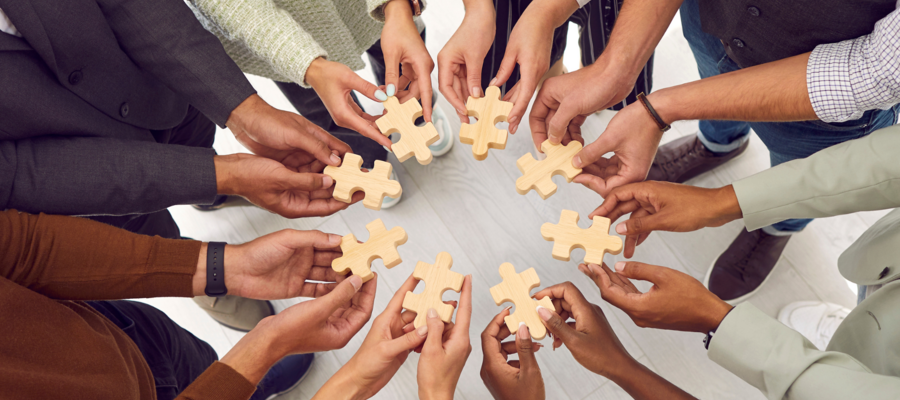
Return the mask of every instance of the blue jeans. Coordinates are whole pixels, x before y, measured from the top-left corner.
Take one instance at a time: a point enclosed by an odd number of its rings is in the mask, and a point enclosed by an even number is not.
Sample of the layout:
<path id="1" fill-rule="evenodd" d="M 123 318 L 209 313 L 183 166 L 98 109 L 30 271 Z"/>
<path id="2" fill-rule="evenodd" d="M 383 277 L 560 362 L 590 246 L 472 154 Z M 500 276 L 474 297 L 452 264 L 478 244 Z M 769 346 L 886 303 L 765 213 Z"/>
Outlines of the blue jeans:
<path id="1" fill-rule="evenodd" d="M 770 165 L 774 166 L 792 160 L 807 157 L 818 151 L 846 141 L 856 139 L 867 135 L 876 130 L 895 124 L 900 105 L 896 105 L 890 110 L 868 110 L 860 119 L 838 123 L 828 123 L 818 120 L 783 123 L 701 120 L 699 138 L 710 151 L 723 153 L 736 149 L 748 139 L 751 127 L 770 151 Z M 680 9 L 684 35 L 688 42 L 696 60 L 701 78 L 705 78 L 741 69 L 725 52 L 724 46 L 718 38 L 702 31 L 701 26 L 698 0 L 685 0 Z M 775 224 L 765 229 L 769 233 L 788 233 L 801 231 L 812 219 L 790 219 Z"/>

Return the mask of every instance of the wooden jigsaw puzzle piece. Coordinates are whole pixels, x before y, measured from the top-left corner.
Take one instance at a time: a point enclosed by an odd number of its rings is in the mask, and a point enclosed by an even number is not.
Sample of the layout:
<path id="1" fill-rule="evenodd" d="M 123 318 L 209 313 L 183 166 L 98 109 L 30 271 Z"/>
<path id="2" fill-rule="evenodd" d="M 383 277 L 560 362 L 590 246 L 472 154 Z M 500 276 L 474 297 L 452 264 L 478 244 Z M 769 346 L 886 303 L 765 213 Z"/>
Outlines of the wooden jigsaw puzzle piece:
<path id="1" fill-rule="evenodd" d="M 370 238 L 364 243 L 359 243 L 352 233 L 342 237 L 341 248 L 344 255 L 332 261 L 332 268 L 340 274 L 346 274 L 349 270 L 355 275 L 359 275 L 364 283 L 375 276 L 371 271 L 371 264 L 376 258 L 381 258 L 386 268 L 391 268 L 397 265 L 402 261 L 396 247 L 407 242 L 408 237 L 404 229 L 400 227 L 395 227 L 387 231 L 381 219 L 377 219 L 366 225 Z"/>
<path id="2" fill-rule="evenodd" d="M 407 292 L 403 301 L 403 308 L 417 312 L 416 318 L 413 323 L 416 328 L 426 325 L 428 309 L 433 308 L 437 311 L 439 318 L 445 322 L 450 322 L 454 310 L 453 306 L 443 303 L 442 296 L 446 290 L 453 290 L 460 293 L 464 279 L 463 275 L 449 270 L 452 266 L 452 259 L 449 253 L 441 252 L 433 265 L 421 261 L 417 263 L 413 275 L 417 279 L 425 283 L 424 291 L 420 293 Z"/>
<path id="3" fill-rule="evenodd" d="M 537 300 L 531 298 L 530 291 L 540 284 L 540 280 L 534 268 L 529 269 L 517 274 L 513 265 L 509 263 L 503 263 L 499 270 L 503 282 L 490 288 L 491 295 L 497 305 L 501 305 L 505 302 L 512 302 L 515 306 L 514 312 L 504 319 L 510 332 L 514 334 L 517 330 L 520 322 L 524 322 L 528 327 L 533 338 L 540 340 L 546 336 L 546 329 L 537 313 L 536 308 L 539 305 L 555 312 L 552 302 L 548 297 Z"/>
<path id="4" fill-rule="evenodd" d="M 517 162 L 517 166 L 524 175 L 517 179 L 516 184 L 517 192 L 524 195 L 533 188 L 545 200 L 557 191 L 557 185 L 551 181 L 554 175 L 561 175 L 565 177 L 567 182 L 571 182 L 582 170 L 572 166 L 572 159 L 583 148 L 579 142 L 572 141 L 567 145 L 558 144 L 553 146 L 549 141 L 544 141 L 541 146 L 542 150 L 547 156 L 543 161 L 536 161 L 530 153 L 522 156 Z"/>
<path id="5" fill-rule="evenodd" d="M 471 145 L 474 157 L 478 160 L 486 160 L 489 148 L 500 149 L 505 149 L 508 137 L 508 131 L 495 128 L 497 123 L 506 121 L 508 114 L 512 111 L 513 103 L 500 100 L 500 88 L 491 85 L 486 91 L 484 97 L 480 98 L 469 97 L 466 105 L 469 116 L 474 116 L 478 120 L 473 124 L 465 123 L 461 125 L 460 135 L 460 142 Z"/>
<path id="6" fill-rule="evenodd" d="M 420 164 L 427 165 L 432 161 L 433 156 L 428 146 L 434 143 L 439 139 L 439 135 L 433 124 L 430 122 L 421 127 L 416 126 L 414 122 L 424 112 L 416 99 L 412 98 L 401 105 L 395 95 L 386 101 L 383 104 L 388 113 L 376 120 L 376 125 L 385 136 L 389 136 L 394 133 L 400 133 L 400 140 L 391 146 L 391 150 L 401 163 L 414 155 Z"/>
<path id="7" fill-rule="evenodd" d="M 392 168 L 390 163 L 378 160 L 375 161 L 374 168 L 367 172 L 360 171 L 363 161 L 359 155 L 347 152 L 340 167 L 327 166 L 323 173 L 332 177 L 335 181 L 334 198 L 345 203 L 350 203 L 354 193 L 361 190 L 365 192 L 365 197 L 362 204 L 369 209 L 380 210 L 385 196 L 396 198 L 402 193 L 402 188 L 397 181 L 389 180 Z"/>
<path id="8" fill-rule="evenodd" d="M 563 261 L 570 261 L 570 252 L 577 248 L 585 249 L 584 263 L 602 264 L 605 253 L 616 255 L 622 252 L 622 239 L 616 236 L 609 235 L 610 219 L 598 216 L 594 216 L 592 226 L 588 229 L 581 229 L 577 224 L 579 217 L 577 212 L 569 210 L 562 210 L 559 224 L 544 223 L 541 228 L 541 233 L 545 240 L 554 242 L 552 255 L 555 259 Z"/>

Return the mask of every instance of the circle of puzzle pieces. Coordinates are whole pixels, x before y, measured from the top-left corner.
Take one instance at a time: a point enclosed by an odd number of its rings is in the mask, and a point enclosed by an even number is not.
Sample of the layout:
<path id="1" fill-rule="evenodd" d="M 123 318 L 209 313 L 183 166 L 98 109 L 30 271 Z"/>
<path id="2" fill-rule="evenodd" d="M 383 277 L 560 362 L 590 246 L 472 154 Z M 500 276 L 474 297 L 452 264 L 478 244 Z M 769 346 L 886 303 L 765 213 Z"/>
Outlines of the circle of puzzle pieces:
<path id="1" fill-rule="evenodd" d="M 451 271 L 452 263 L 452 258 L 448 252 L 440 252 L 437 257 L 434 265 L 423 262 L 418 262 L 413 273 L 414 278 L 425 282 L 425 290 L 421 293 L 407 292 L 402 303 L 403 308 L 417 312 L 413 324 L 416 329 L 427 324 L 427 311 L 432 308 L 436 310 L 441 320 L 450 323 L 454 307 L 442 301 L 442 294 L 449 289 L 460 293 L 464 279 L 464 275 Z"/>
<path id="2" fill-rule="evenodd" d="M 429 122 L 420 127 L 415 125 L 414 121 L 424 113 L 419 103 L 415 98 L 411 98 L 406 103 L 400 104 L 396 96 L 390 96 L 383 104 L 388 113 L 374 121 L 383 135 L 388 136 L 394 133 L 400 133 L 400 141 L 391 145 L 391 151 L 395 154 L 399 161 L 403 162 L 414 155 L 419 163 L 423 165 L 429 164 L 433 158 L 432 153 L 428 146 L 438 141 L 439 135 L 433 124 Z"/>
<path id="3" fill-rule="evenodd" d="M 358 154 L 346 153 L 340 167 L 326 166 L 323 173 L 335 179 L 335 185 L 333 197 L 338 200 L 350 204 L 353 193 L 361 190 L 365 192 L 365 197 L 362 204 L 367 208 L 375 210 L 380 210 L 385 196 L 396 198 L 402 194 L 402 187 L 398 181 L 390 180 L 392 165 L 386 161 L 375 160 L 374 168 L 367 172 L 363 172 L 361 168 L 363 160 Z"/>
<path id="4" fill-rule="evenodd" d="M 361 277 L 364 283 L 375 277 L 371 270 L 371 264 L 376 258 L 381 258 L 386 268 L 391 268 L 397 265 L 402 261 L 396 247 L 403 244 L 408 240 L 407 234 L 402 227 L 395 227 L 388 231 L 380 218 L 366 225 L 370 237 L 365 243 L 359 243 L 356 237 L 352 233 L 342 237 L 341 248 L 343 255 L 332 262 L 332 267 L 338 274 L 345 274 L 349 271 Z"/>
<path id="5" fill-rule="evenodd" d="M 468 115 L 474 117 L 478 120 L 473 124 L 463 123 L 459 134 L 460 143 L 472 145 L 473 154 L 476 160 L 483 160 L 487 158 L 489 148 L 505 149 L 508 137 L 508 131 L 496 128 L 496 124 L 500 122 L 506 122 L 507 118 L 513 107 L 513 103 L 500 100 L 500 88 L 491 85 L 485 92 L 485 97 L 479 98 L 469 97 L 466 104 Z"/>
<path id="6" fill-rule="evenodd" d="M 530 294 L 531 290 L 540 285 L 540 280 L 534 268 L 530 268 L 517 274 L 513 265 L 509 263 L 503 263 L 498 270 L 504 282 L 490 288 L 491 295 L 497 305 L 507 302 L 512 302 L 515 306 L 514 312 L 503 319 L 512 334 L 516 333 L 520 322 L 524 322 L 529 329 L 532 337 L 538 340 L 543 339 L 546 335 L 546 328 L 543 324 L 537 312 L 536 307 L 541 306 L 555 312 L 552 302 L 548 296 L 538 300 L 531 298 Z"/>
<path id="7" fill-rule="evenodd" d="M 621 253 L 623 247 L 621 238 L 609 235 L 610 219 L 598 216 L 594 216 L 592 226 L 586 230 L 578 227 L 579 213 L 569 210 L 562 210 L 559 224 L 544 223 L 541 228 L 541 234 L 546 241 L 554 241 L 552 253 L 553 258 L 563 261 L 570 261 L 570 252 L 576 248 L 580 248 L 585 250 L 584 262 L 598 265 L 602 264 L 605 253 L 616 255 Z"/>
<path id="8" fill-rule="evenodd" d="M 552 180 L 553 175 L 561 175 L 565 177 L 567 182 L 571 182 L 583 169 L 573 167 L 572 162 L 574 157 L 582 148 L 582 144 L 574 140 L 565 145 L 559 144 L 553 145 L 547 140 L 541 144 L 541 149 L 546 155 L 545 160 L 537 161 L 530 153 L 524 155 L 517 160 L 517 167 L 524 174 L 516 180 L 516 189 L 519 194 L 525 195 L 533 188 L 545 200 L 556 192 L 557 186 Z"/>

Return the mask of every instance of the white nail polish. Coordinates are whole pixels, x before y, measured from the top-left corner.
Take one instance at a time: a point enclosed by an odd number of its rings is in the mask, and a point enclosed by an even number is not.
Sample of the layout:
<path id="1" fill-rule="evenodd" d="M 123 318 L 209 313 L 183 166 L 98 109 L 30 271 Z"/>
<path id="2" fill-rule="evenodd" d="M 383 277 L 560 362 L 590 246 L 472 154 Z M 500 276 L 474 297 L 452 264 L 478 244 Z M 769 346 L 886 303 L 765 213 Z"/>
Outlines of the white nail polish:
<path id="1" fill-rule="evenodd" d="M 374 95 L 376 98 L 377 99 L 383 102 L 387 100 L 388 96 L 381 90 L 379 89 L 378 91 L 377 89 Z"/>

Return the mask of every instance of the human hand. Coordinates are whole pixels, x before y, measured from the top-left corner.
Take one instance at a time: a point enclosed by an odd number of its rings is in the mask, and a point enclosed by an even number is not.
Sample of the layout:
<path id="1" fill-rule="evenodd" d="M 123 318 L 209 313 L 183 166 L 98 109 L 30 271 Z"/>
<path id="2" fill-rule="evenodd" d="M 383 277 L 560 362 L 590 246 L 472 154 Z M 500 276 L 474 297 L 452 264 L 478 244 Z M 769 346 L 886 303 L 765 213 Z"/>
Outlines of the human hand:
<path id="1" fill-rule="evenodd" d="M 305 165 L 295 165 L 294 169 L 289 169 L 283 164 L 273 160 L 248 154 L 234 154 L 225 156 L 216 156 L 214 160 L 216 170 L 217 194 L 240 195 L 256 205 L 287 218 L 329 215 L 350 206 L 333 198 L 333 178 L 321 173 L 324 167 L 317 159 Z M 352 197 L 352 203 L 364 199 L 364 193 L 359 192 Z"/>
<path id="2" fill-rule="evenodd" d="M 457 112 L 461 122 L 469 123 L 468 114 L 466 103 L 469 96 L 478 98 L 483 96 L 481 77 L 483 63 L 486 55 L 493 43 L 496 29 L 495 24 L 495 12 L 492 2 L 483 2 L 475 4 L 466 4 L 466 14 L 460 26 L 438 54 L 439 83 L 440 91 Z"/>
<path id="3" fill-rule="evenodd" d="M 626 185 L 613 189 L 604 199 L 602 205 L 592 212 L 588 217 L 601 216 L 614 221 L 631 212 L 630 218 L 615 227 L 617 233 L 626 235 L 625 250 L 625 258 L 632 258 L 636 244 L 640 245 L 653 231 L 689 232 L 706 227 L 717 227 L 743 216 L 735 193 L 731 185 L 716 189 L 710 189 L 665 182 L 648 181 Z"/>
<path id="4" fill-rule="evenodd" d="M 298 114 L 274 109 L 257 95 L 253 94 L 232 111 L 226 123 L 239 142 L 255 154 L 288 164 L 285 160 L 298 153 L 302 156 L 309 155 L 326 165 L 339 166 L 344 153 L 351 151 L 349 146 Z"/>
<path id="5" fill-rule="evenodd" d="M 637 326 L 684 331 L 706 333 L 718 327 L 732 307 L 707 289 L 698 281 L 689 275 L 668 268 L 635 262 L 618 262 L 615 266 L 616 272 L 611 271 L 606 265 L 583 264 L 578 268 L 595 282 L 600 289 L 603 299 L 622 310 L 631 317 Z M 645 293 L 639 292 L 630 279 L 649 281 L 655 285 Z"/>
<path id="6" fill-rule="evenodd" d="M 663 133 L 639 102 L 626 107 L 614 116 L 605 130 L 596 141 L 585 146 L 573 159 L 573 166 L 584 169 L 582 173 L 574 178 L 573 182 L 580 183 L 605 197 L 613 188 L 626 184 L 645 180 L 654 158 Z M 615 153 L 608 160 L 603 155 L 610 152 Z"/>
<path id="7" fill-rule="evenodd" d="M 259 382 L 269 368 L 286 355 L 327 351 L 344 347 L 349 341 L 366 323 L 370 317 L 373 309 L 377 278 L 363 284 L 359 276 L 352 276 L 339 283 L 330 293 L 319 298 L 294 305 L 275 315 L 264 319 L 232 348 L 221 361 L 230 366 L 254 383 Z"/>
<path id="8" fill-rule="evenodd" d="M 408 0 L 392 0 L 384 5 L 385 23 L 381 36 L 381 44 L 385 62 L 385 79 L 387 95 L 391 96 L 409 86 L 408 92 L 402 95 L 398 94 L 398 99 L 402 104 L 411 97 L 421 98 L 421 104 L 425 121 L 431 123 L 433 89 L 432 91 L 430 72 L 434 69 L 434 63 L 415 25 Z"/>
<path id="9" fill-rule="evenodd" d="M 472 283 L 472 275 L 467 275 L 464 280 L 461 292 L 459 305 L 455 322 L 448 331 L 444 331 L 444 325 L 434 309 L 429 310 L 427 320 L 429 334 L 422 348 L 417 370 L 417 380 L 420 399 L 452 399 L 462 370 L 472 349 L 469 337 L 469 331 L 472 309 L 471 299 Z M 442 335 L 436 332 L 444 332 Z"/>
<path id="10" fill-rule="evenodd" d="M 534 297 L 548 296 L 553 301 L 554 307 L 561 312 L 557 314 L 543 307 L 538 307 L 538 314 L 553 336 L 554 349 L 564 344 L 580 364 L 589 370 L 612 379 L 617 372 L 623 370 L 624 366 L 636 363 L 621 343 L 609 324 L 601 308 L 587 301 L 579 290 L 570 281 L 540 290 Z M 566 322 L 571 317 L 575 322 Z"/>
<path id="11" fill-rule="evenodd" d="M 510 314 L 508 306 L 491 321 L 481 335 L 483 355 L 483 362 L 481 370 L 481 378 L 495 399 L 508 400 L 545 399 L 545 390 L 540 368 L 536 360 L 534 353 L 542 347 L 539 343 L 533 342 L 528 327 L 523 325 L 518 326 L 515 341 L 502 342 L 511 334 L 503 319 Z M 507 361 L 509 355 L 517 352 L 519 360 Z"/>
<path id="12" fill-rule="evenodd" d="M 374 101 L 378 101 L 375 96 L 379 89 L 373 84 L 367 81 L 343 64 L 326 60 L 320 57 L 315 59 L 310 65 L 306 73 L 306 80 L 313 88 L 322 100 L 336 124 L 342 127 L 354 130 L 382 145 L 390 147 L 391 143 L 390 139 L 382 134 L 374 124 L 378 117 L 364 112 L 351 96 L 354 90 Z"/>

